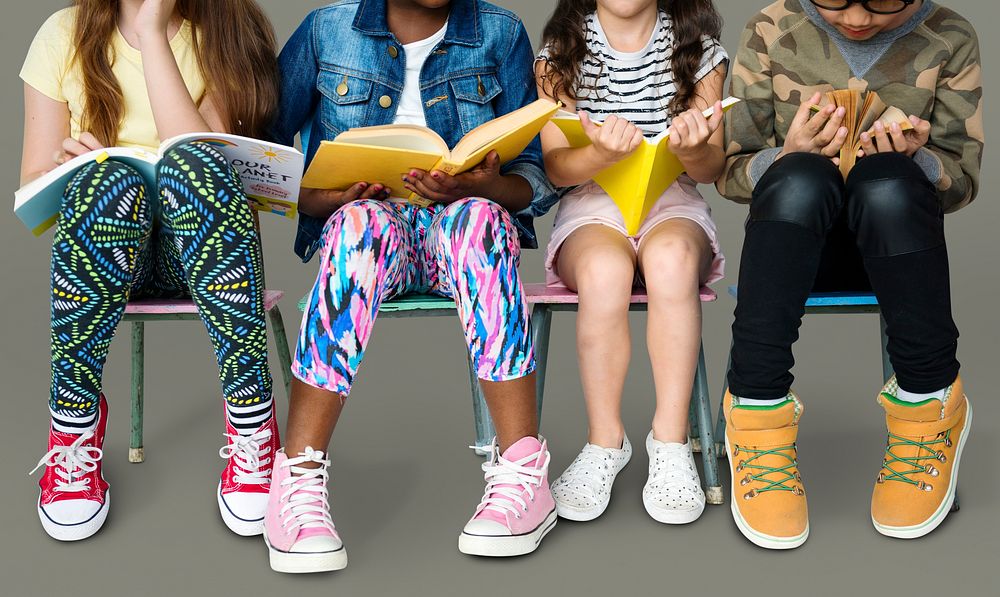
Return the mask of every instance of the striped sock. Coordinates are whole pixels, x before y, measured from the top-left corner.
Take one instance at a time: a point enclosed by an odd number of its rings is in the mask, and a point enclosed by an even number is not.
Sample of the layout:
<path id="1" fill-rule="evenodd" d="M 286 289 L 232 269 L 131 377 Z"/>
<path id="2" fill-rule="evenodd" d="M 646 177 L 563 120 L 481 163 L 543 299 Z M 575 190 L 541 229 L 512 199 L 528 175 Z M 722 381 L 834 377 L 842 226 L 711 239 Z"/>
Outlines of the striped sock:
<path id="1" fill-rule="evenodd" d="M 51 421 L 52 427 L 58 432 L 76 435 L 81 435 L 96 428 L 98 412 L 95 408 L 93 413 L 86 414 L 78 413 L 69 414 L 65 412 L 60 412 L 50 409 Z"/>
<path id="2" fill-rule="evenodd" d="M 273 398 L 269 398 L 261 402 L 245 406 L 236 406 L 226 402 L 227 417 L 230 424 L 239 434 L 244 436 L 251 435 L 272 417 Z"/>

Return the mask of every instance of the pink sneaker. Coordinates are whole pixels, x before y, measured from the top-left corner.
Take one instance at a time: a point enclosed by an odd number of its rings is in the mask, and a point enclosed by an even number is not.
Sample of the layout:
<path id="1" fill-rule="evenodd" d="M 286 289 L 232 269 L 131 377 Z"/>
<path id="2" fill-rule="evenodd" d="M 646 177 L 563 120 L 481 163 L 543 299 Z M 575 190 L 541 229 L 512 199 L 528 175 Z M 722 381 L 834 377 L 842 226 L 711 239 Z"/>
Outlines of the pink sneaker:
<path id="1" fill-rule="evenodd" d="M 309 573 L 339 570 L 347 566 L 347 553 L 333 523 L 329 510 L 329 494 L 327 489 L 329 460 L 324 459 L 324 453 L 307 447 L 305 452 L 290 460 L 282 450 L 276 454 L 263 534 L 268 547 L 271 567 L 277 572 L 294 573 Z M 319 464 L 318 469 L 298 466 L 304 463 Z"/>
<path id="2" fill-rule="evenodd" d="M 490 460 L 482 465 L 487 483 L 484 496 L 473 517 L 465 526 L 459 540 L 459 550 L 465 554 L 485 556 L 517 556 L 533 552 L 544 537 L 556 525 L 556 509 L 547 478 L 550 457 L 545 441 L 525 436 L 500 455 L 494 439 Z"/>
<path id="3" fill-rule="evenodd" d="M 103 479 L 101 463 L 103 455 L 102 448 L 108 420 L 108 404 L 102 393 L 99 402 L 98 418 L 95 429 L 80 435 L 59 432 L 50 426 L 48 445 L 49 450 L 31 473 L 42 467 L 46 467 L 39 484 L 41 490 L 37 505 L 38 514 L 44 529 L 54 539 L 65 541 L 82 540 L 95 534 L 105 522 L 110 504 L 109 484 Z"/>
<path id="4" fill-rule="evenodd" d="M 216 492 L 221 515 L 228 528 L 238 535 L 245 536 L 261 535 L 263 529 L 274 456 L 281 445 L 276 420 L 272 413 L 271 418 L 249 436 L 242 436 L 226 421 L 228 444 L 219 450 L 219 455 L 228 460 Z"/>

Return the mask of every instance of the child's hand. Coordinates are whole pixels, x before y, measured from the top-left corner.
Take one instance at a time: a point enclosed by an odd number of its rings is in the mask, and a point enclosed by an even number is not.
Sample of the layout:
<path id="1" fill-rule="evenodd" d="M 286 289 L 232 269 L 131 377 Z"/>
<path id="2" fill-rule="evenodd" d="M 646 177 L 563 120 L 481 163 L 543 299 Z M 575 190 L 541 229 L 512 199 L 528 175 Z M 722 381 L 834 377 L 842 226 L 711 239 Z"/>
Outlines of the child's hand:
<path id="1" fill-rule="evenodd" d="M 694 156 L 704 149 L 708 141 L 721 125 L 724 115 L 721 101 L 716 101 L 712 117 L 706 118 L 701 110 L 692 108 L 676 116 L 671 124 L 668 143 L 671 151 L 677 156 L 682 158 Z"/>
<path id="2" fill-rule="evenodd" d="M 145 35 L 166 35 L 170 21 L 176 7 L 176 0 L 144 0 L 135 18 L 134 26 L 140 39 Z"/>
<path id="3" fill-rule="evenodd" d="M 60 165 L 73 158 L 104 147 L 98 139 L 92 134 L 88 132 L 83 132 L 78 140 L 71 137 L 64 140 L 62 145 L 62 149 L 54 152 L 53 159 L 56 165 Z"/>
<path id="4" fill-rule="evenodd" d="M 838 155 L 848 135 L 848 130 L 842 124 L 846 111 L 843 107 L 836 108 L 832 104 L 822 108 L 818 113 L 812 114 L 812 107 L 820 101 L 822 95 L 817 92 L 808 100 L 801 104 L 791 124 L 782 149 L 778 156 L 779 159 L 788 154 L 800 152 L 818 154 L 832 158 Z"/>
<path id="5" fill-rule="evenodd" d="M 392 190 L 381 184 L 371 184 L 364 182 L 359 182 L 343 191 L 324 189 L 300 188 L 298 204 L 301 212 L 315 217 L 326 218 L 343 206 L 356 200 L 386 200 Z"/>
<path id="6" fill-rule="evenodd" d="M 593 147 L 607 164 L 615 163 L 625 158 L 637 149 L 643 140 L 643 131 L 627 120 L 613 115 L 609 116 L 602 125 L 594 123 L 586 112 L 578 112 L 581 124 L 585 133 L 591 141 Z"/>
<path id="7" fill-rule="evenodd" d="M 425 199 L 438 203 L 451 203 L 469 197 L 483 197 L 489 194 L 489 190 L 495 186 L 500 175 L 500 159 L 497 151 L 491 151 L 480 164 L 463 173 L 453 176 L 437 170 L 428 172 L 415 168 L 402 177 L 405 188 Z"/>
<path id="8" fill-rule="evenodd" d="M 931 126 L 929 122 L 912 115 L 908 118 L 913 126 L 913 130 L 903 131 L 898 123 L 892 123 L 887 130 L 881 121 L 876 122 L 874 126 L 874 136 L 868 132 L 861 133 L 861 148 L 858 153 L 858 157 L 880 153 L 899 152 L 911 157 L 928 142 Z"/>

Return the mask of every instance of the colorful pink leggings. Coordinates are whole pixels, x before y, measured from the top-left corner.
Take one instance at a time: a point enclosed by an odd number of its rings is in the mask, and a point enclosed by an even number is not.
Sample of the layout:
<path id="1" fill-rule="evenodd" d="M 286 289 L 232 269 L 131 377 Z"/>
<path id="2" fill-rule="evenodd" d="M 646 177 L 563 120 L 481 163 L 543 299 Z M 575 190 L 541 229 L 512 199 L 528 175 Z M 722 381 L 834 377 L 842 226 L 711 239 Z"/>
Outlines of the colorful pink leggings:
<path id="1" fill-rule="evenodd" d="M 347 396 L 361 363 L 381 302 L 409 292 L 432 293 L 454 299 L 478 378 L 495 382 L 521 378 L 531 373 L 535 368 L 526 302 L 517 269 L 520 250 L 516 230 L 507 211 L 486 199 L 470 198 L 446 205 L 436 204 L 424 209 L 409 204 L 366 200 L 350 203 L 333 214 L 324 227 L 319 274 L 305 307 L 292 370 L 297 379 L 318 388 Z"/>

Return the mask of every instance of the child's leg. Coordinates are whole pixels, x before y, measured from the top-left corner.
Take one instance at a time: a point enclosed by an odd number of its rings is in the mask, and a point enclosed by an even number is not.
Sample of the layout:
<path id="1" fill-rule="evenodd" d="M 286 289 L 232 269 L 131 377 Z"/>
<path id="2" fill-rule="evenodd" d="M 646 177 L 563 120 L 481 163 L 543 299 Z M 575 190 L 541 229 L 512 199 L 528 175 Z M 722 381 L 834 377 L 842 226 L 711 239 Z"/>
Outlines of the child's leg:
<path id="1" fill-rule="evenodd" d="M 577 349 L 581 379 L 588 413 L 589 443 L 606 448 L 621 448 L 625 435 L 621 414 L 622 393 L 630 359 L 629 303 L 636 270 L 636 255 L 632 244 L 622 233 L 608 226 L 597 224 L 584 226 L 572 232 L 560 249 L 557 262 L 558 274 L 567 287 L 579 293 L 579 311 L 577 317 Z"/>
<path id="2" fill-rule="evenodd" d="M 111 341 L 121 319 L 135 279 L 139 257 L 147 245 L 151 228 L 151 208 L 142 177 L 129 167 L 113 160 L 101 164 L 93 163 L 81 170 L 68 185 L 53 244 L 51 267 L 52 290 L 51 301 L 51 353 L 52 373 L 50 403 L 54 428 L 64 433 L 79 434 L 93 426 L 97 416 L 102 374 Z"/>
<path id="3" fill-rule="evenodd" d="M 424 258 L 432 272 L 432 288 L 437 292 L 454 298 L 477 373 L 496 428 L 501 451 L 525 437 L 535 437 L 538 433 L 534 375 L 534 362 L 527 305 L 517 269 L 520 251 L 516 230 L 507 212 L 494 203 L 481 199 L 466 199 L 449 205 L 436 215 L 427 232 Z"/>
<path id="4" fill-rule="evenodd" d="M 267 360 L 266 322 L 263 301 L 264 279 L 259 236 L 254 225 L 253 215 L 239 179 L 224 156 L 213 147 L 203 144 L 190 144 L 173 149 L 164 156 L 158 174 L 161 202 L 161 227 L 159 231 L 159 263 L 148 290 L 180 288 L 190 293 L 207 329 L 215 351 L 230 425 L 242 434 L 251 434 L 272 416 L 272 381 Z"/>
<path id="5" fill-rule="evenodd" d="M 952 318 L 949 265 L 944 232 L 944 216 L 934 187 L 913 160 L 899 154 L 879 154 L 859 161 L 847 183 L 847 207 L 849 226 L 855 234 L 873 288 L 877 296 L 887 323 L 888 351 L 901 387 L 907 391 L 925 393 L 943 389 L 954 381 L 960 369 L 956 358 L 958 331 Z"/>
<path id="6" fill-rule="evenodd" d="M 700 346 L 702 315 L 699 293 L 700 284 L 710 273 L 714 254 L 709 238 L 701 227 L 691 220 L 676 218 L 657 225 L 643 238 L 639 253 L 639 266 L 643 274 L 648 296 L 647 344 L 656 387 L 656 409 L 652 425 L 654 438 L 662 442 L 683 443 L 687 441 L 688 410 Z"/>
<path id="7" fill-rule="evenodd" d="M 293 382 L 286 440 L 286 452 L 294 457 L 308 446 L 325 451 L 363 357 L 380 304 L 405 288 L 408 268 L 412 261 L 413 242 L 410 227 L 393 208 L 384 202 L 370 200 L 354 202 L 343 207 L 330 217 L 323 232 L 319 271 L 305 308 L 292 369 L 297 380 Z"/>
<path id="8" fill-rule="evenodd" d="M 127 166 L 112 160 L 85 166 L 67 186 L 53 244 L 51 267 L 51 420 L 46 453 L 36 468 L 44 468 L 38 502 L 38 515 L 45 531 L 57 540 L 81 540 L 97 532 L 105 521 L 110 503 L 107 483 L 103 478 L 101 453 L 107 421 L 108 406 L 101 393 L 101 377 L 111 340 L 123 314 L 131 289 L 136 282 L 139 259 L 147 260 L 151 213 L 142 176 Z"/>

